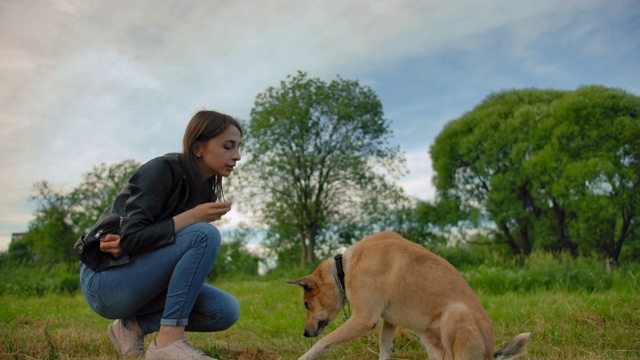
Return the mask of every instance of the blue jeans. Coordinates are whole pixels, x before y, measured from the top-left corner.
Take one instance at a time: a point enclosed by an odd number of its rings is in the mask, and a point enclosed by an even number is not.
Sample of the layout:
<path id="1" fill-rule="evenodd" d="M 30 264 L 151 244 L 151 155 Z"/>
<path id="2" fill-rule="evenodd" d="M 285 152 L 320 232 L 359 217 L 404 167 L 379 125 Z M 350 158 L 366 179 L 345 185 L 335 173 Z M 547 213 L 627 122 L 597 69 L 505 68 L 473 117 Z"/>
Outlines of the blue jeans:
<path id="1" fill-rule="evenodd" d="M 80 272 L 82 292 L 89 305 L 97 314 L 109 319 L 119 319 L 134 318 L 145 335 L 158 331 L 161 325 L 176 326 L 186 326 L 185 331 L 208 332 L 226 330 L 238 320 L 240 313 L 238 300 L 230 294 L 205 283 L 206 278 L 220 250 L 221 238 L 219 231 L 213 225 L 206 223 L 197 223 L 177 232 L 174 243 L 137 257 L 131 263 L 95 272 L 82 264 Z"/>

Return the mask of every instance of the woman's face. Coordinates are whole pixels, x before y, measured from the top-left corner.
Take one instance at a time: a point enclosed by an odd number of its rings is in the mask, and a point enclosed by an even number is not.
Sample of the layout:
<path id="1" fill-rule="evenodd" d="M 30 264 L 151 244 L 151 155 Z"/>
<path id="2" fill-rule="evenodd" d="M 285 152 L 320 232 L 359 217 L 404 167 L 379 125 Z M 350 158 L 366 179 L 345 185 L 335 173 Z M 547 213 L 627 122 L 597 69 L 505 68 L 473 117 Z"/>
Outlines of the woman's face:
<path id="1" fill-rule="evenodd" d="M 225 131 L 205 142 L 197 144 L 195 152 L 197 157 L 201 160 L 200 164 L 202 173 L 206 179 L 215 175 L 226 177 L 230 176 L 236 164 L 241 158 L 239 146 L 240 147 L 242 140 L 241 132 L 237 127 L 230 125 Z"/>

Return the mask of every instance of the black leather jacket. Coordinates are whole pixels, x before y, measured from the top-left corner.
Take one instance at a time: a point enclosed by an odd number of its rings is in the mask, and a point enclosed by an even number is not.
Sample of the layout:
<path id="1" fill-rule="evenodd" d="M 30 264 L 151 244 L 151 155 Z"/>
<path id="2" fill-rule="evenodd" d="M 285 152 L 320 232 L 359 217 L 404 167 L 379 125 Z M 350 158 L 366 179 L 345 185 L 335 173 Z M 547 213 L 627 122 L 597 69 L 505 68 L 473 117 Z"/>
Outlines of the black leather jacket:
<path id="1" fill-rule="evenodd" d="M 100 271 L 113 266 L 122 265 L 132 261 L 137 256 L 175 242 L 175 233 L 173 217 L 200 202 L 196 199 L 191 199 L 194 195 L 190 193 L 180 154 L 168 154 L 153 159 L 142 165 L 89 232 L 86 237 L 96 238 L 100 236 L 100 231 L 99 227 L 104 226 L 108 218 L 119 220 L 119 231 L 104 231 L 104 235 L 110 232 L 117 232 L 121 235 L 120 246 L 123 254 L 117 258 L 105 253 L 100 253 L 99 246 L 86 246 L 85 252 L 93 252 L 86 257 L 91 260 L 81 259 L 84 263 L 95 270 Z"/>

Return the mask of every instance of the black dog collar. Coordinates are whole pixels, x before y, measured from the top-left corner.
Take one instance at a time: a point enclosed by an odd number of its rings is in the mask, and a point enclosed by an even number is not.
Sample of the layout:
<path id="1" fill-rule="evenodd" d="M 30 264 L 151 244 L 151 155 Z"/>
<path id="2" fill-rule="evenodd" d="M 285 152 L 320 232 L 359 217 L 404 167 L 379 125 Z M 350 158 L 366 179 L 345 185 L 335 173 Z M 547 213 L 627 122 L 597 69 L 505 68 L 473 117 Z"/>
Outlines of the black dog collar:
<path id="1" fill-rule="evenodd" d="M 343 268 L 342 259 L 342 254 L 337 254 L 334 258 L 337 274 L 343 294 L 346 290 L 345 283 L 344 279 L 345 275 Z"/>

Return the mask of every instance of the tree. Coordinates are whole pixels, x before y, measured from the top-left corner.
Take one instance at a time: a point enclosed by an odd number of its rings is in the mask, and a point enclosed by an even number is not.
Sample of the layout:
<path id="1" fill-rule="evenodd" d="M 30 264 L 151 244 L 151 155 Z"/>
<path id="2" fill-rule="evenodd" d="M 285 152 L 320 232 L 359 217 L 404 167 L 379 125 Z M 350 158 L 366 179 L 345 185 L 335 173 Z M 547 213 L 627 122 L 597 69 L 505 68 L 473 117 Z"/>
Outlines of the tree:
<path id="1" fill-rule="evenodd" d="M 75 257 L 73 253 L 74 232 L 69 220 L 69 209 L 65 189 L 56 189 L 50 182 L 42 181 L 35 184 L 33 188 L 34 193 L 29 199 L 37 201 L 35 219 L 29 223 L 28 230 L 21 240 L 10 244 L 8 251 L 8 258 L 15 261 L 26 262 L 36 261 L 47 264 L 64 262 L 70 264 Z"/>
<path id="2" fill-rule="evenodd" d="M 111 203 L 138 169 L 140 164 L 134 160 L 130 159 L 109 165 L 103 163 L 93 167 L 92 171 L 83 174 L 81 183 L 69 194 L 69 202 L 72 208 L 71 219 L 77 233 L 84 233 L 88 230 Z"/>
<path id="3" fill-rule="evenodd" d="M 536 145 L 532 132 L 535 127 L 534 123 L 543 116 L 550 103 L 562 95 L 562 92 L 529 89 L 525 90 L 506 92 L 491 95 L 475 108 L 458 119 L 449 123 L 438 136 L 431 148 L 431 154 L 436 175 L 434 180 L 439 198 L 460 204 L 462 213 L 479 213 L 481 222 L 493 222 L 498 240 L 507 244 L 514 254 L 529 253 L 532 247 L 532 231 L 533 219 L 537 210 L 531 203 L 530 187 L 520 170 L 523 159 L 531 153 Z"/>
<path id="4" fill-rule="evenodd" d="M 389 121 L 384 118 L 382 105 L 373 91 L 357 82 L 339 78 L 327 83 L 319 79 L 308 78 L 303 71 L 288 77 L 278 88 L 270 87 L 256 97 L 247 129 L 245 150 L 246 158 L 239 168 L 239 175 L 247 197 L 248 209 L 252 209 L 255 217 L 270 227 L 271 241 L 299 246 L 301 263 L 313 263 L 318 245 L 327 245 L 344 229 L 360 224 L 374 224 L 373 214 L 388 210 L 405 199 L 402 191 L 388 181 L 387 176 L 401 175 L 404 168 L 404 158 L 397 147 L 392 147 L 387 143 L 392 134 Z"/>
<path id="5" fill-rule="evenodd" d="M 436 247 L 440 245 L 456 245 L 467 238 L 465 236 L 468 231 L 476 228 L 478 224 L 476 211 L 470 207 L 465 207 L 461 205 L 457 199 L 448 198 L 441 198 L 434 202 L 421 201 L 411 210 L 412 225 L 400 233 L 407 238 L 422 244 L 427 247 Z"/>
<path id="6" fill-rule="evenodd" d="M 477 209 L 485 225 L 491 223 L 498 240 L 508 245 L 514 254 L 528 254 L 535 246 L 552 251 L 587 252 L 596 248 L 604 254 L 617 260 L 624 240 L 639 241 L 637 232 L 639 183 L 640 99 L 623 91 L 596 86 L 590 86 L 571 91 L 528 89 L 507 91 L 491 95 L 475 108 L 447 125 L 430 148 L 436 174 L 435 181 L 439 197 L 458 200 L 463 207 Z"/>
<path id="7" fill-rule="evenodd" d="M 138 167 L 137 163 L 132 160 L 126 160 L 122 162 L 110 165 L 102 164 L 93 168 L 94 170 L 83 175 L 83 181 L 75 188 L 71 190 L 56 187 L 47 181 L 38 182 L 34 186 L 34 195 L 30 198 L 37 203 L 35 218 L 29 224 L 29 228 L 21 241 L 9 247 L 9 257 L 29 261 L 35 261 L 43 263 L 57 263 L 62 262 L 70 264 L 76 263 L 77 259 L 73 250 L 73 245 L 79 236 L 88 230 L 108 206 Z"/>
<path id="8" fill-rule="evenodd" d="M 237 228 L 227 232 L 223 235 L 227 240 L 222 243 L 220 249 L 218 257 L 211 270 L 207 278 L 212 281 L 222 276 L 254 276 L 258 275 L 261 262 L 261 258 L 251 252 L 246 239 L 253 236 L 252 229 L 241 228 Z"/>
<path id="9" fill-rule="evenodd" d="M 552 141 L 547 145 L 558 155 L 554 160 L 559 173 L 557 184 L 562 185 L 553 187 L 549 190 L 563 200 L 569 213 L 574 214 L 575 220 L 569 222 L 568 235 L 579 240 L 578 248 L 595 249 L 617 263 L 624 243 L 630 241 L 639 242 L 638 223 L 640 216 L 640 97 L 618 90 L 589 85 L 569 94 L 551 108 L 552 116 L 562 120 L 562 125 L 555 128 L 551 135 Z"/>

